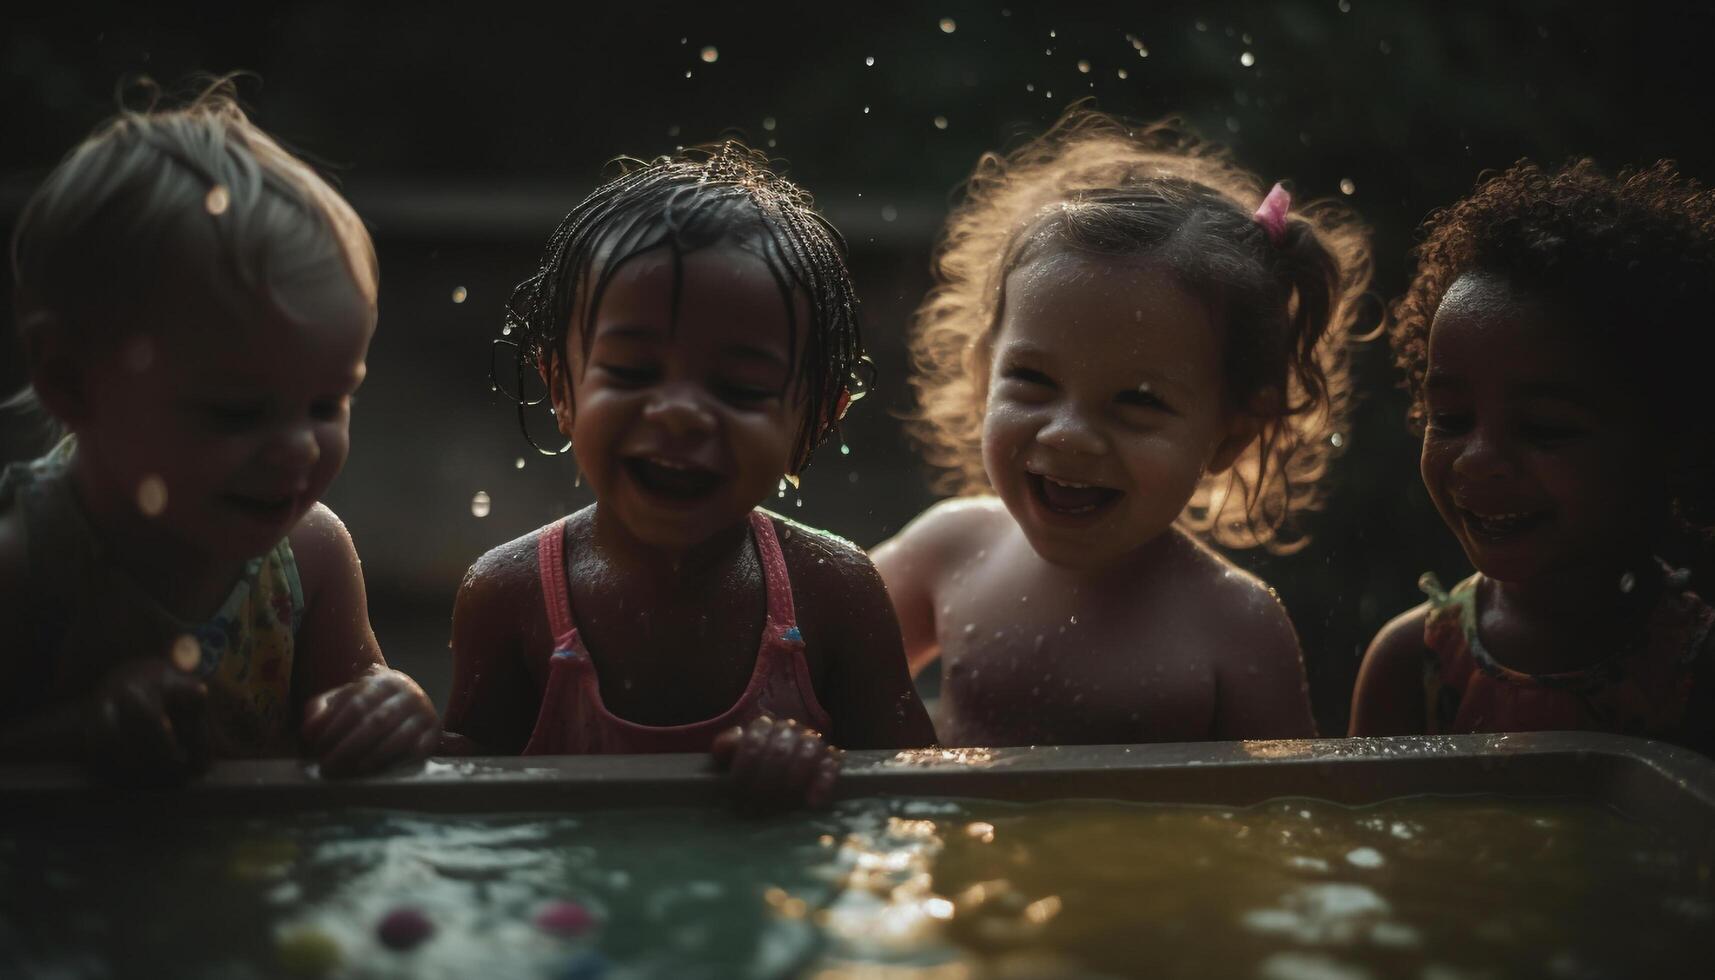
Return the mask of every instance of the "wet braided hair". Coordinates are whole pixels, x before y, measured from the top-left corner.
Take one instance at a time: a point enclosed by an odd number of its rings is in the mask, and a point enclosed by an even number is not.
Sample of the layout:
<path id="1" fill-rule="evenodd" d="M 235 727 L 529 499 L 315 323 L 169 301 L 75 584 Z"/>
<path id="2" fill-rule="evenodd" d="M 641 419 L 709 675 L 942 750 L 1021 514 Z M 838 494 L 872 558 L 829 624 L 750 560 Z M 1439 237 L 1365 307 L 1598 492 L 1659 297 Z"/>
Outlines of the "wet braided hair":
<path id="1" fill-rule="evenodd" d="M 596 315 L 610 282 L 628 260 L 663 247 L 674 256 L 675 286 L 671 302 L 675 318 L 682 293 L 682 260 L 692 252 L 724 244 L 757 256 L 773 274 L 786 309 L 789 328 L 788 352 L 797 396 L 806 412 L 792 459 L 800 470 L 837 424 L 843 396 L 860 397 L 868 382 L 869 361 L 864 352 L 844 240 L 801 188 L 773 171 L 765 155 L 731 140 L 648 161 L 620 159 L 621 173 L 592 192 L 564 218 L 549 239 L 536 272 L 515 288 L 507 305 L 502 344 L 514 350 L 515 385 L 507 394 L 517 402 L 520 426 L 537 451 L 552 455 L 569 449 L 546 450 L 536 443 L 525 422 L 525 409 L 544 400 L 523 395 L 530 376 L 545 375 L 555 356 L 562 357 L 575 318 L 583 351 L 590 349 Z M 804 300 L 810 319 L 806 343 L 798 349 L 798 297 Z"/>

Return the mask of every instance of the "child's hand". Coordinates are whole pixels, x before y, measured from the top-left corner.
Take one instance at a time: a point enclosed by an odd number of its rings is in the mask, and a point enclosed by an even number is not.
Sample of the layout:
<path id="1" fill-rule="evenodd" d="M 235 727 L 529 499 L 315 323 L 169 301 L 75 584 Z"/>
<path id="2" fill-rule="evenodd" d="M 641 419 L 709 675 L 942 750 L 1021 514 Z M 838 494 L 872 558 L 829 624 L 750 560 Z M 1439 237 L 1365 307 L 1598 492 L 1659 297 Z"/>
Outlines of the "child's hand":
<path id="1" fill-rule="evenodd" d="M 399 671 L 383 670 L 324 692 L 308 702 L 299 737 L 304 751 L 318 760 L 323 776 L 336 777 L 371 773 L 397 763 L 422 759 L 431 753 L 439 737 L 439 720 L 433 705 L 417 683 Z"/>
<path id="2" fill-rule="evenodd" d="M 208 760 L 205 714 L 207 688 L 200 680 L 165 660 L 139 659 L 122 664 L 107 673 L 88 702 L 84 728 L 86 758 L 94 769 L 116 780 L 129 783 L 177 782 L 206 768 Z"/>
<path id="3" fill-rule="evenodd" d="M 791 719 L 779 721 L 763 715 L 744 727 L 736 726 L 718 736 L 711 747 L 716 764 L 730 768 L 742 808 L 762 811 L 785 809 L 800 806 L 821 807 L 829 804 L 841 763 L 842 751 L 828 744 L 819 733 Z"/>

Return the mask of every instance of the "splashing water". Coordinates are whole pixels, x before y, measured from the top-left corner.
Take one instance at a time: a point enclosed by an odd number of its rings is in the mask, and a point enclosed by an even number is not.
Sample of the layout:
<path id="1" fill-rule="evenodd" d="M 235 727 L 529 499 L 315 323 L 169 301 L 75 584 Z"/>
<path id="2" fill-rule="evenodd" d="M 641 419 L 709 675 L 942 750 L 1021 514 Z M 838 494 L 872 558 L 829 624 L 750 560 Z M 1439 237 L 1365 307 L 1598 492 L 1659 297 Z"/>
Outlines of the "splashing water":
<path id="1" fill-rule="evenodd" d="M 477 491 L 471 500 L 470 509 L 472 515 L 478 518 L 484 518 L 491 513 L 492 501 L 490 495 L 484 491 Z"/>
<path id="2" fill-rule="evenodd" d="M 158 474 L 148 474 L 140 481 L 136 496 L 138 508 L 145 517 L 153 518 L 161 515 L 167 506 L 168 492 L 165 481 Z"/>
<path id="3" fill-rule="evenodd" d="M 458 304 L 464 303 L 468 296 L 468 292 L 466 288 L 462 286 L 457 286 L 452 291 L 451 297 L 453 303 Z"/>

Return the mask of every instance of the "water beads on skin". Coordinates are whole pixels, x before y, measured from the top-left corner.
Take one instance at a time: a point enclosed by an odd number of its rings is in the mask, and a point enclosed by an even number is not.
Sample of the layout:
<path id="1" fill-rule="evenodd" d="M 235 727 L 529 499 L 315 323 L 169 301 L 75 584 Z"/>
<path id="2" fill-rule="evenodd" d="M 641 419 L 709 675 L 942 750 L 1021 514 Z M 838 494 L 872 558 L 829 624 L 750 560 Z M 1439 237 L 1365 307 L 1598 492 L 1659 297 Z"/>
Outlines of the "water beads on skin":
<path id="1" fill-rule="evenodd" d="M 377 936 L 383 944 L 392 949 L 402 951 L 411 949 L 419 945 L 434 933 L 436 927 L 422 910 L 414 906 L 401 906 L 393 910 L 381 919 L 376 928 Z"/>
<path id="2" fill-rule="evenodd" d="M 580 903 L 562 900 L 548 903 L 539 909 L 534 920 L 538 929 L 553 936 L 574 937 L 589 932 L 596 924 L 596 918 L 590 910 Z"/>

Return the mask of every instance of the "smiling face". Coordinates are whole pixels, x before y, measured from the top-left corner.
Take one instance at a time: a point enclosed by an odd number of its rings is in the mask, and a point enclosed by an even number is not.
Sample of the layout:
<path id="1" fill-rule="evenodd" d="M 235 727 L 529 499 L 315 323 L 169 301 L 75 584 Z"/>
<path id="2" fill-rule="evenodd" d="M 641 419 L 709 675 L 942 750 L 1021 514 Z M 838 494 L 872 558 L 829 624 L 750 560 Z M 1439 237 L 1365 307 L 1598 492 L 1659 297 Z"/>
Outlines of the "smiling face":
<path id="1" fill-rule="evenodd" d="M 78 438 L 78 479 L 86 503 L 99 524 L 165 535 L 176 547 L 217 560 L 245 560 L 272 548 L 326 491 L 348 456 L 350 399 L 363 378 L 375 320 L 373 308 L 340 263 L 329 263 L 327 276 L 296 283 L 274 298 L 221 296 L 222 291 L 186 284 L 161 293 L 172 296 L 172 308 L 154 311 L 155 326 L 134 334 L 118 349 L 82 366 L 79 403 L 68 423 Z"/>
<path id="2" fill-rule="evenodd" d="M 1625 385 L 1600 347 L 1559 323 L 1553 310 L 1497 278 L 1467 273 L 1450 287 L 1437 311 L 1430 332 L 1424 394 L 1426 425 L 1421 458 L 1422 478 L 1443 519 L 1457 535 L 1470 561 L 1487 576 L 1503 582 L 1525 582 L 1556 571 L 1604 570 L 1645 556 L 1667 513 L 1665 448 L 1645 416 L 1646 403 Z"/>
<path id="3" fill-rule="evenodd" d="M 1180 288 L 1168 269 L 1149 260 L 1084 254 L 1067 250 L 1048 252 L 1015 268 L 1005 283 L 1005 311 L 994 341 L 983 433 L 983 456 L 988 479 L 1040 556 L 1051 563 L 1072 568 L 1101 568 L 1120 561 L 1167 530 L 1178 517 L 1204 474 L 1228 467 L 1250 438 L 1246 420 L 1225 408 L 1220 332 L 1203 303 Z"/>
<path id="4" fill-rule="evenodd" d="M 676 282 L 673 253 L 664 247 L 631 258 L 614 274 L 596 312 L 569 330 L 563 356 L 555 359 L 551 389 L 560 430 L 571 442 L 579 466 L 599 501 L 598 516 L 614 520 L 638 541 L 669 551 L 684 551 L 737 524 L 772 493 L 789 466 L 802 419 L 802 393 L 794 383 L 793 356 L 802 348 L 807 312 L 799 304 L 796 345 L 780 287 L 764 261 L 732 245 L 716 245 L 683 255 Z M 583 323 L 592 333 L 584 352 Z"/>

